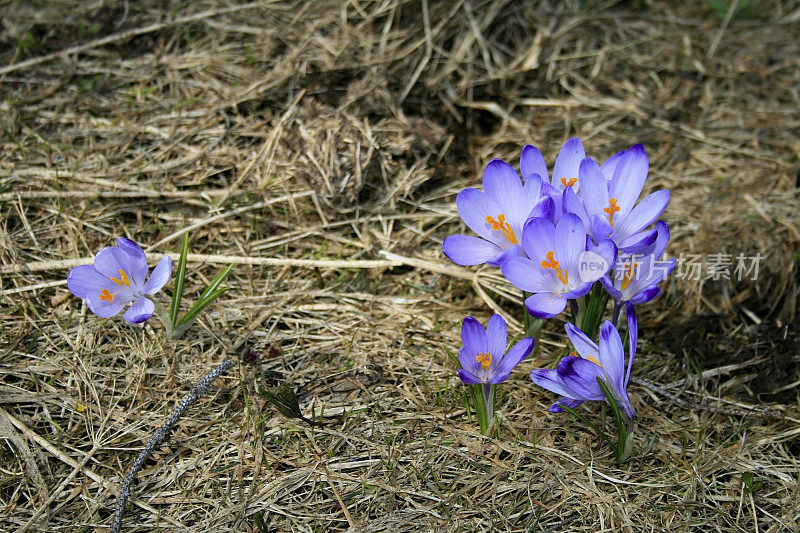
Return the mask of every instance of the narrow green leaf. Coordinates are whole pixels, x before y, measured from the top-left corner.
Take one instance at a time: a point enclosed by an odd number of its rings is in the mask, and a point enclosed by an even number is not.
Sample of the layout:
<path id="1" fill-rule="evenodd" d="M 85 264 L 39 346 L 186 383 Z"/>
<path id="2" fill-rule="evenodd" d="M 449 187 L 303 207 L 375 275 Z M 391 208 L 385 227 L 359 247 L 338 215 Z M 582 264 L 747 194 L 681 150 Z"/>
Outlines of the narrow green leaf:
<path id="1" fill-rule="evenodd" d="M 198 300 L 198 302 L 202 302 L 205 298 L 213 292 L 218 289 L 219 285 L 223 282 L 233 267 L 235 265 L 231 264 L 226 267 L 214 280 L 202 294 Z"/>
<path id="2" fill-rule="evenodd" d="M 175 284 L 173 291 L 172 300 L 170 311 L 170 319 L 173 326 L 175 326 L 178 316 L 184 285 L 186 266 L 186 257 L 188 252 L 189 238 L 188 232 L 185 232 L 180 253 Z"/>
<path id="3" fill-rule="evenodd" d="M 191 322 L 206 308 L 214 302 L 218 297 L 226 292 L 229 288 L 222 288 L 209 295 L 204 299 L 197 301 L 192 307 L 183 317 L 175 327 L 180 327 Z"/>

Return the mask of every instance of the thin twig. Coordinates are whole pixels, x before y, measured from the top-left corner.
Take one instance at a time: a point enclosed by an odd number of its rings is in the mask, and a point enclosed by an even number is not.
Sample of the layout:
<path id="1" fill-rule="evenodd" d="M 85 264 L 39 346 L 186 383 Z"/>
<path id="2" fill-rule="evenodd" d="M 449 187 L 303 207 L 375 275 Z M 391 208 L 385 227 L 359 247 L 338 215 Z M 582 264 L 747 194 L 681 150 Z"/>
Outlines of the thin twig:
<path id="1" fill-rule="evenodd" d="M 199 381 L 196 385 L 181 401 L 165 422 L 150 438 L 145 447 L 136 458 L 124 478 L 118 499 L 111 529 L 111 533 L 119 533 L 121 528 L 122 520 L 133 482 L 150 454 L 160 447 L 170 436 L 174 427 L 194 402 L 206 394 L 214 381 L 235 364 L 234 360 L 227 359 Z"/>

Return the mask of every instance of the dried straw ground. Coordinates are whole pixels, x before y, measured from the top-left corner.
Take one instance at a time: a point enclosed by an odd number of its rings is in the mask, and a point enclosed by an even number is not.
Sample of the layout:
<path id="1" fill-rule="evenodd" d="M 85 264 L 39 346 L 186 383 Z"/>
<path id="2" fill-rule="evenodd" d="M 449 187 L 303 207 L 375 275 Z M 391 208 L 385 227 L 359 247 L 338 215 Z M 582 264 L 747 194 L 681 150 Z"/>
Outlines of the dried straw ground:
<path id="1" fill-rule="evenodd" d="M 800 137 L 800 7 L 796 2 L 740 1 L 727 14 L 722 2 L 567 2 L 459 1 L 201 2 L 2 0 L 0 4 L 0 78 L 2 129 L 0 136 L 0 316 L 0 531 L 107 531 L 121 477 L 140 448 L 190 386 L 222 359 L 250 347 L 262 355 L 255 364 L 239 366 L 196 406 L 138 478 L 124 531 L 664 531 L 797 531 L 800 523 L 798 374 L 800 345 L 797 329 Z M 521 145 L 534 142 L 552 159 L 562 141 L 580 135 L 590 153 L 602 158 L 641 141 L 652 159 L 648 190 L 670 186 L 674 198 L 665 216 L 674 231 L 670 253 L 763 254 L 758 281 L 671 279 L 660 299 L 641 310 L 643 343 L 630 392 L 638 414 L 636 456 L 616 465 L 604 445 L 568 418 L 547 413 L 553 395 L 534 388 L 524 373 L 555 361 L 565 341 L 560 320 L 548 324 L 541 354 L 523 364 L 505 389 L 499 438 L 482 438 L 465 412 L 460 384 L 444 351 L 458 347 L 460 318 L 500 310 L 520 324 L 519 293 L 503 284 L 493 269 L 459 269 L 441 256 L 440 240 L 461 228 L 453 200 L 461 187 L 478 185 L 482 167 L 494 156 L 516 162 Z M 187 297 L 190 302 L 225 263 L 236 262 L 227 293 L 177 346 L 162 341 L 157 321 L 138 330 L 117 319 L 99 320 L 65 289 L 67 269 L 123 234 L 148 245 L 153 259 L 177 249 L 181 232 L 189 227 L 193 241 Z M 304 409 L 326 423 L 319 429 L 278 415 L 257 392 L 277 380 L 293 385 Z"/>

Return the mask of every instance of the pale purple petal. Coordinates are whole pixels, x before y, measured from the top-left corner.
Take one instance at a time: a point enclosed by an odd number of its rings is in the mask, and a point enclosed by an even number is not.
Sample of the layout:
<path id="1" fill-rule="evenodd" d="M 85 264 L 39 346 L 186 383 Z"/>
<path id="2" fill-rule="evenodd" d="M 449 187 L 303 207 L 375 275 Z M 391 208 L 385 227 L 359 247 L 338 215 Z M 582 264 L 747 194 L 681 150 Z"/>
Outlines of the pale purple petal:
<path id="1" fill-rule="evenodd" d="M 592 357 L 598 359 L 599 347 L 578 328 L 572 323 L 569 322 L 565 324 L 565 329 L 571 343 L 579 355 L 584 358 Z"/>
<path id="2" fill-rule="evenodd" d="M 491 227 L 486 221 L 487 216 L 497 217 L 501 210 L 499 206 L 487 195 L 483 192 L 472 188 L 465 188 L 457 195 L 456 202 L 459 215 L 466 225 L 473 231 L 482 237 L 500 246 L 507 244 L 507 240 L 498 232 L 491 231 Z"/>
<path id="3" fill-rule="evenodd" d="M 154 312 L 154 303 L 149 298 L 142 296 L 135 300 L 133 304 L 126 312 L 123 317 L 127 321 L 132 324 L 138 324 L 146 321 L 151 317 Z"/>
<path id="4" fill-rule="evenodd" d="M 475 355 L 482 353 L 488 353 L 488 345 L 486 332 L 482 325 L 473 317 L 469 316 L 464 318 L 462 326 L 462 344 L 464 348 Z"/>
<path id="5" fill-rule="evenodd" d="M 621 238 L 623 238 L 638 232 L 651 224 L 662 214 L 669 202 L 670 198 L 670 191 L 665 189 L 654 192 L 647 196 L 638 204 L 633 209 L 615 228 L 615 234 Z"/>
<path id="6" fill-rule="evenodd" d="M 453 235 L 446 238 L 443 242 L 442 248 L 443 252 L 450 260 L 459 265 L 466 266 L 476 265 L 485 263 L 503 251 L 498 245 L 481 238 L 464 235 Z"/>
<path id="7" fill-rule="evenodd" d="M 523 180 L 527 183 L 530 175 L 535 174 L 539 176 L 544 181 L 549 181 L 549 175 L 545 161 L 539 149 L 531 145 L 526 145 L 522 151 L 520 159 L 520 168 Z"/>
<path id="8" fill-rule="evenodd" d="M 602 214 L 604 209 L 609 207 L 609 196 L 607 183 L 597 163 L 592 159 L 587 157 L 581 161 L 579 172 L 579 181 L 581 189 L 581 195 L 586 211 L 589 215 Z"/>
<path id="9" fill-rule="evenodd" d="M 562 398 L 553 403 L 549 408 L 549 412 L 557 413 L 566 412 L 561 406 L 565 406 L 571 409 L 575 409 L 579 406 L 585 402 L 585 400 L 580 400 L 563 397 Z"/>
<path id="10" fill-rule="evenodd" d="M 584 228 L 588 231 L 590 228 L 590 218 L 583 203 L 577 196 L 570 186 L 564 190 L 563 197 L 563 211 L 566 213 L 571 213 L 577 215 L 581 220 L 584 225 Z"/>
<path id="11" fill-rule="evenodd" d="M 463 368 L 474 374 L 476 374 L 480 367 L 480 363 L 476 360 L 477 354 L 475 353 L 467 347 L 462 346 L 459 352 L 459 357 L 458 355 L 459 362 Z"/>
<path id="12" fill-rule="evenodd" d="M 615 387 L 619 391 L 624 391 L 625 357 L 623 345 L 618 331 L 610 321 L 605 321 L 602 325 L 600 330 L 599 345 L 599 355 L 598 360 Z"/>
<path id="13" fill-rule="evenodd" d="M 616 264 L 618 253 L 617 247 L 611 239 L 605 239 L 599 241 L 597 245 L 588 244 L 587 249 L 600 256 L 608 265 L 610 270 Z"/>
<path id="14" fill-rule="evenodd" d="M 509 164 L 499 159 L 495 159 L 488 164 L 483 175 L 483 185 L 484 191 L 502 210 L 496 214 L 503 213 L 507 219 L 515 218 L 524 224 L 524 218 L 531 208 L 525 208 L 523 188 L 519 175 Z"/>
<path id="15" fill-rule="evenodd" d="M 458 369 L 458 375 L 462 382 L 469 385 L 474 385 L 483 383 L 478 379 L 471 373 L 464 369 Z"/>
<path id="16" fill-rule="evenodd" d="M 125 305 L 131 301 L 128 299 L 115 297 L 112 302 L 101 300 L 95 296 L 90 295 L 86 297 L 85 301 L 91 312 L 103 318 L 107 318 L 118 314 Z"/>
<path id="17" fill-rule="evenodd" d="M 118 287 L 106 277 L 101 274 L 91 265 L 82 265 L 72 269 L 68 275 L 67 281 L 69 290 L 78 298 L 87 298 L 90 294 L 97 296 L 104 289 L 108 289 L 112 294 Z"/>
<path id="18" fill-rule="evenodd" d="M 615 240 L 620 253 L 641 253 L 654 243 L 658 235 L 657 230 L 647 230 L 631 235 L 621 240 Z"/>
<path id="19" fill-rule="evenodd" d="M 573 299 L 577 299 L 589 293 L 593 285 L 593 282 L 587 282 L 580 285 L 571 291 L 560 294 L 566 299 L 569 300 Z"/>
<path id="20" fill-rule="evenodd" d="M 498 314 L 494 314 L 489 320 L 487 325 L 486 332 L 488 348 L 488 353 L 491 354 L 495 361 L 499 361 L 503 356 L 506 351 L 507 339 L 507 328 L 506 323 L 502 316 Z"/>
<path id="21" fill-rule="evenodd" d="M 626 151 L 619 162 L 609 187 L 609 197 L 617 199 L 617 205 L 620 209 L 615 218 L 624 219 L 633 207 L 641 192 L 649 170 L 649 163 L 644 148 L 641 144 L 636 144 Z"/>
<path id="22" fill-rule="evenodd" d="M 540 293 L 530 296 L 525 300 L 525 304 L 528 311 L 533 317 L 546 319 L 555 317 L 560 314 L 566 306 L 567 300 L 563 295 L 548 293 Z"/>
<path id="23" fill-rule="evenodd" d="M 580 163 L 586 156 L 583 146 L 580 139 L 573 137 L 566 141 L 557 157 L 554 168 L 551 183 L 561 191 L 564 187 L 560 179 L 564 178 L 568 181 L 573 178 L 578 178 L 578 171 Z"/>
<path id="24" fill-rule="evenodd" d="M 605 180 L 609 183 L 612 179 L 617 166 L 622 157 L 625 153 L 624 150 L 617 153 L 612 156 L 600 167 Z"/>
<path id="25" fill-rule="evenodd" d="M 617 289 L 613 284 L 612 280 L 610 278 L 610 274 L 599 279 L 604 288 L 615 301 L 619 301 L 622 297 L 622 292 Z"/>
<path id="26" fill-rule="evenodd" d="M 502 251 L 490 259 L 485 262 L 491 266 L 500 267 L 509 259 L 515 257 L 524 257 L 525 254 L 520 245 L 514 245 Z"/>
<path id="27" fill-rule="evenodd" d="M 534 205 L 541 199 L 542 179 L 538 174 L 533 174 L 525 178 L 525 182 L 523 188 L 524 205 L 527 206 Z"/>
<path id="28" fill-rule="evenodd" d="M 494 370 L 495 373 L 509 373 L 523 360 L 531 353 L 534 345 L 534 339 L 527 337 L 522 339 L 511 348 L 503 357 Z"/>
<path id="29" fill-rule="evenodd" d="M 529 214 L 526 221 L 535 218 L 543 218 L 552 221 L 554 217 L 555 205 L 551 196 L 543 196 L 537 201 Z M 524 235 L 524 228 L 523 233 Z"/>
<path id="30" fill-rule="evenodd" d="M 124 251 L 129 256 L 131 268 L 130 274 L 131 280 L 137 287 L 142 287 L 146 280 L 148 271 L 147 258 L 145 253 L 139 245 L 133 240 L 125 238 L 119 238 L 117 241 L 118 247 Z"/>
<path id="31" fill-rule="evenodd" d="M 535 369 L 530 372 L 530 379 L 537 385 L 557 394 L 569 397 L 574 397 L 574 392 L 566 386 L 558 375 L 556 369 Z"/>
<path id="32" fill-rule="evenodd" d="M 492 384 L 498 384 L 506 381 L 510 376 L 510 372 L 502 372 L 500 373 L 494 373 L 487 381 L 487 383 Z"/>
<path id="33" fill-rule="evenodd" d="M 522 246 L 529 258 L 534 261 L 541 261 L 545 259 L 549 251 L 555 251 L 555 227 L 550 220 L 543 218 L 533 218 L 528 221 L 523 229 L 522 242 Z"/>
<path id="34" fill-rule="evenodd" d="M 552 280 L 539 265 L 528 258 L 516 257 L 505 261 L 501 266 L 501 270 L 504 277 L 510 282 L 522 291 L 533 293 L 548 291 Z"/>
<path id="35" fill-rule="evenodd" d="M 172 260 L 170 256 L 165 255 L 161 259 L 152 272 L 144 287 L 145 293 L 151 295 L 156 293 L 169 281 L 172 270 Z"/>
<path id="36" fill-rule="evenodd" d="M 570 279 L 578 274 L 579 261 L 581 254 L 585 251 L 586 241 L 586 234 L 584 225 L 578 216 L 572 213 L 567 213 L 561 219 L 555 229 L 555 257 L 560 263 L 562 269 L 566 270 L 569 274 Z"/>
<path id="37" fill-rule="evenodd" d="M 129 255 L 124 251 L 117 247 L 106 247 L 99 251 L 95 257 L 94 262 L 94 266 L 97 271 L 105 277 L 118 279 L 122 281 L 122 275 L 120 271 L 125 272 L 126 276 L 130 276 L 131 270 L 131 263 Z"/>
<path id="38" fill-rule="evenodd" d="M 571 396 L 580 399 L 600 401 L 605 400 L 605 396 L 597 381 L 597 377 L 604 378 L 603 370 L 600 366 L 588 360 L 578 357 L 568 356 L 561 359 L 558 365 L 557 372 L 561 380 L 568 389 L 572 391 L 571 395 L 565 394 L 565 396 Z"/>
<path id="39" fill-rule="evenodd" d="M 629 300 L 629 303 L 637 305 L 643 304 L 648 302 L 656 298 L 660 293 L 660 288 L 655 285 L 648 287 L 634 296 Z"/>

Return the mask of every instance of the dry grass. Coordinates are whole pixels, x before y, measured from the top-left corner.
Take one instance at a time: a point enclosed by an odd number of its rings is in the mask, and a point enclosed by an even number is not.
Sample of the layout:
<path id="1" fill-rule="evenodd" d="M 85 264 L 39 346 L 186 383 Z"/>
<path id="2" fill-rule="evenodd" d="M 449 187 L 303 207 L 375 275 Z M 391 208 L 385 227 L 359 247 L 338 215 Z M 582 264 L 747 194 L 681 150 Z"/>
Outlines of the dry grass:
<path id="1" fill-rule="evenodd" d="M 147 464 L 135 487 L 125 531 L 256 531 L 260 515 L 267 531 L 410 531 L 796 531 L 800 525 L 798 395 L 800 340 L 797 328 L 800 140 L 800 4 L 762 0 L 755 14 L 721 20 L 704 2 L 563 2 L 461 1 L 185 2 L 166 11 L 161 1 L 1 2 L 0 137 L 0 369 L 0 531 L 105 531 L 122 475 L 146 440 L 192 383 L 228 355 L 249 346 L 262 354 L 256 365 L 243 365 L 191 411 L 166 447 Z M 457 346 L 460 320 L 467 312 L 485 320 L 493 308 L 520 319 L 519 296 L 491 271 L 459 269 L 442 258 L 440 240 L 459 228 L 453 199 L 460 188 L 478 183 L 483 165 L 495 156 L 516 162 L 521 145 L 534 142 L 550 157 L 571 134 L 582 137 L 590 154 L 602 157 L 643 141 L 651 158 L 650 188 L 671 187 L 672 253 L 759 252 L 765 257 L 758 282 L 671 280 L 663 297 L 642 310 L 643 345 L 631 391 L 638 417 L 636 458 L 620 466 L 586 430 L 546 411 L 553 395 L 534 388 L 524 372 L 553 362 L 564 339 L 558 320 L 548 325 L 542 355 L 524 364 L 505 389 L 500 438 L 483 439 L 463 409 L 462 388 L 444 351 Z M 120 319 L 100 320 L 68 293 L 64 281 L 68 267 L 124 234 L 150 246 L 154 257 L 177 250 L 180 231 L 193 226 L 193 253 L 187 292 L 190 301 L 224 262 L 237 262 L 226 295 L 177 346 L 162 342 L 157 322 L 133 329 Z M 299 392 L 303 408 L 327 423 L 314 430 L 276 414 L 259 396 L 256 385 L 285 379 Z"/>

